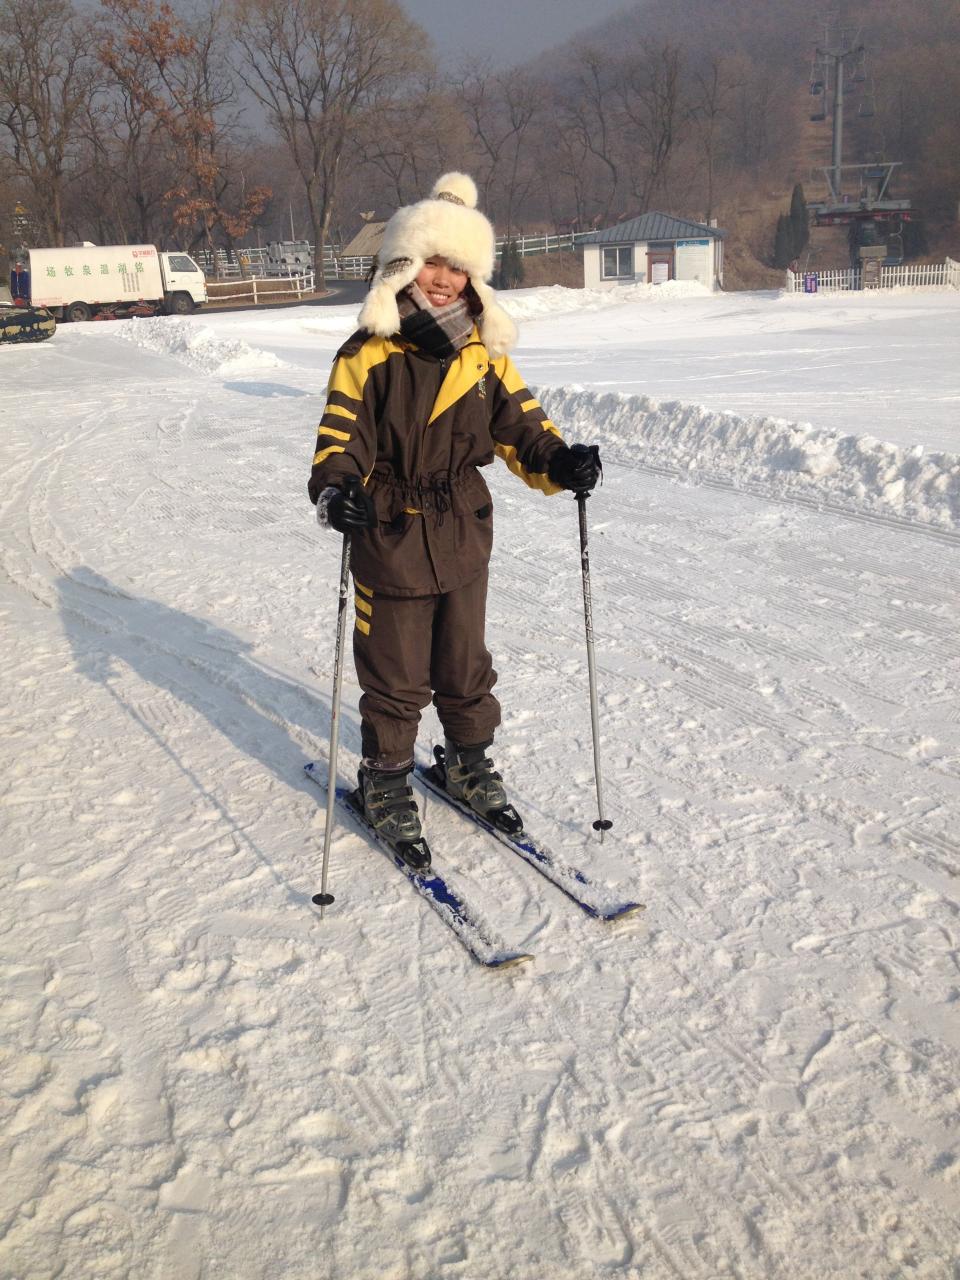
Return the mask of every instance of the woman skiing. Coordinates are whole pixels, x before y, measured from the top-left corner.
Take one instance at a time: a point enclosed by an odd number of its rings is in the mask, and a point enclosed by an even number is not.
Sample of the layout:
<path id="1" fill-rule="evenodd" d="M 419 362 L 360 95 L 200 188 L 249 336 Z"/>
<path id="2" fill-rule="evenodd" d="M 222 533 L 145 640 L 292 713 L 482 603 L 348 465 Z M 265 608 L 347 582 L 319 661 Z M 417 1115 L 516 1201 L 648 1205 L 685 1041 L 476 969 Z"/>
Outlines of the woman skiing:
<path id="1" fill-rule="evenodd" d="M 448 792 L 510 834 L 523 829 L 489 753 L 501 715 L 492 688 L 497 678 L 485 642 L 485 611 L 492 532 L 492 498 L 479 470 L 499 456 L 527 485 L 546 494 L 593 489 L 601 473 L 598 449 L 566 445 L 505 353 L 517 339 L 515 324 L 499 306 L 488 283 L 496 260 L 493 227 L 476 206 L 476 184 L 462 172 L 441 176 L 428 198 L 398 210 L 386 226 L 376 271 L 355 332 L 335 356 L 308 489 L 321 524 L 351 535 L 356 614 L 354 656 L 359 683 L 362 756 L 356 799 L 369 823 L 414 867 L 430 865 L 410 782 L 420 712 L 433 698 L 446 740 L 437 758 Z"/>

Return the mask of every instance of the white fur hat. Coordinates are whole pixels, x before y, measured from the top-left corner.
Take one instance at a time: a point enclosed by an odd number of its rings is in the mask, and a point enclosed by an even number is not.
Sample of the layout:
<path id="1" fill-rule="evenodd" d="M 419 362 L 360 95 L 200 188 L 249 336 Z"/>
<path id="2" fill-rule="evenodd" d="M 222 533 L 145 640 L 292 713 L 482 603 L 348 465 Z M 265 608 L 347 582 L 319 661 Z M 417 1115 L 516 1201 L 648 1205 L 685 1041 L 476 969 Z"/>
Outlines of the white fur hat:
<path id="1" fill-rule="evenodd" d="M 394 335 L 401 326 L 396 294 L 415 280 L 428 258 L 438 255 L 465 271 L 484 308 L 477 321 L 481 339 L 493 357 L 504 354 L 517 340 L 516 324 L 496 302 L 494 292 L 488 283 L 493 272 L 496 254 L 494 230 L 487 218 L 476 209 L 477 191 L 474 181 L 466 174 L 451 171 L 438 179 L 428 198 L 397 210 L 387 224 L 378 256 L 379 264 L 358 320 L 360 327 L 383 338 Z"/>

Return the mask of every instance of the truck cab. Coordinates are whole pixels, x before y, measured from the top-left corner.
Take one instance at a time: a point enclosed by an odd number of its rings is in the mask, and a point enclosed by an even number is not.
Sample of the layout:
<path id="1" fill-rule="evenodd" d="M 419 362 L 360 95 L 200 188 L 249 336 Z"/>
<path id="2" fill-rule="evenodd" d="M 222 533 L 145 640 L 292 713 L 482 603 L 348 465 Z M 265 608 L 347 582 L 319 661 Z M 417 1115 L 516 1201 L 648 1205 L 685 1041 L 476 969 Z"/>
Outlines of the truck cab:
<path id="1" fill-rule="evenodd" d="M 180 252 L 161 252 L 159 256 L 164 285 L 165 309 L 170 314 L 183 315 L 188 314 L 207 301 L 205 278 L 201 269 L 188 254 Z"/>

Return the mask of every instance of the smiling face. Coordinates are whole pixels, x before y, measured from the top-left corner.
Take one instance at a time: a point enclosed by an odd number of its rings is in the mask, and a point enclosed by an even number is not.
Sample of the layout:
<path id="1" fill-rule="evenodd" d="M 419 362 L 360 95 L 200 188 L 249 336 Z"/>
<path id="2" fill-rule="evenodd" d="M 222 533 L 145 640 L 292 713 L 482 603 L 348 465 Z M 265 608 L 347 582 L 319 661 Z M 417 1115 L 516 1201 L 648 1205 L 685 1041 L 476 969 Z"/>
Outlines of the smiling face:
<path id="1" fill-rule="evenodd" d="M 436 255 L 428 259 L 416 278 L 416 283 L 433 307 L 444 307 L 459 298 L 466 286 L 468 278 L 467 273 L 450 264 L 446 258 Z"/>

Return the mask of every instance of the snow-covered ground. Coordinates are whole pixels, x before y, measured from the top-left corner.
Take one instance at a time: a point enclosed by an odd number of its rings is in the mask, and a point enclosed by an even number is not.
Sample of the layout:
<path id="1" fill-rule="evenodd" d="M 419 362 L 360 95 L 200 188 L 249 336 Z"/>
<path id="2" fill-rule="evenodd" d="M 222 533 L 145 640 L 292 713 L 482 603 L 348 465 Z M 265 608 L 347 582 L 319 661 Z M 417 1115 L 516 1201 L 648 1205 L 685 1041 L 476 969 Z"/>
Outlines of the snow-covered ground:
<path id="1" fill-rule="evenodd" d="M 338 900 L 322 922 L 313 907 L 325 815 L 301 763 L 325 756 L 340 541 L 316 528 L 304 487 L 331 354 L 353 325 L 353 308 L 314 308 L 62 328 L 47 345 L 1 349 L 3 838 L 0 1276 L 26 1280 L 59 1276 L 186 1280 L 468 1280 L 945 1278 L 960 1271 L 960 962 L 960 378 L 960 295 L 939 292 L 843 297 L 590 295 L 539 289 L 507 297 L 524 322 L 516 361 L 570 438 L 602 441 L 606 482 L 589 504 L 606 807 L 616 826 L 601 847 L 590 829 L 595 806 L 575 503 L 531 493 L 498 465 L 489 635 L 506 716 L 496 754 L 531 830 L 649 904 L 643 916 L 610 930 L 589 921 L 539 876 L 438 803 L 421 804 L 436 856 L 509 941 L 536 953 L 535 965 L 499 974 L 481 970 L 383 857 L 344 825 L 332 841 L 331 886 Z M 357 765 L 357 688 L 345 680 L 341 774 Z M 430 711 L 420 741 L 424 759 L 438 727 Z"/>

